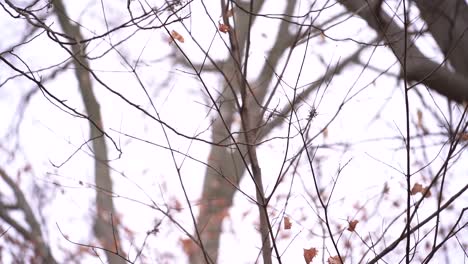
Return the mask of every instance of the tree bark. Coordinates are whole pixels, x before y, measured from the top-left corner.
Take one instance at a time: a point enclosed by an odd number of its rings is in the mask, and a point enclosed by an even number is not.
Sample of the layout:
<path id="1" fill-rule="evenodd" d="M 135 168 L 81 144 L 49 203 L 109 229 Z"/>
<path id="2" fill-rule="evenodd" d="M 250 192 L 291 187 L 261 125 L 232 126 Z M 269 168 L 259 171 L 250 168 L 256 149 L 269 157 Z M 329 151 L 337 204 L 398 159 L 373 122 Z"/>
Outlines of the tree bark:
<path id="1" fill-rule="evenodd" d="M 2 219 L 16 230 L 19 234 L 23 236 L 25 240 L 29 240 L 33 246 L 37 255 L 36 259 L 42 263 L 48 263 L 53 264 L 57 263 L 53 256 L 50 248 L 43 236 L 41 227 L 34 214 L 33 211 L 20 188 L 6 172 L 3 168 L 0 168 L 0 176 L 6 184 L 6 185 L 10 187 L 16 199 L 16 201 L 14 209 L 18 209 L 24 213 L 24 219 L 28 226 L 29 227 L 23 227 L 21 223 L 13 219 L 10 215 L 8 211 L 17 211 L 15 210 L 9 209 L 0 201 L 0 218 Z"/>
<path id="2" fill-rule="evenodd" d="M 107 147 L 105 137 L 102 132 L 104 128 L 99 104 L 94 94 L 89 69 L 89 63 L 86 57 L 86 52 L 84 47 L 78 43 L 71 46 L 71 50 L 74 59 L 75 73 L 78 81 L 79 89 L 87 113 L 90 121 L 90 137 L 95 158 L 94 165 L 96 192 L 96 214 L 94 218 L 93 230 L 95 235 L 102 247 L 106 249 L 105 253 L 109 263 L 114 264 L 123 264 L 127 262 L 121 256 L 125 255 L 121 248 L 118 227 L 112 220 L 114 211 L 114 206 L 112 196 L 113 188 L 108 163 L 108 158 Z M 81 33 L 79 26 L 71 23 L 62 0 L 54 0 L 53 3 L 60 24 L 66 35 L 78 41 L 84 39 Z"/>
<path id="3" fill-rule="evenodd" d="M 246 169 L 246 162 L 250 163 L 250 159 L 244 159 L 247 155 L 248 150 L 245 144 L 239 144 L 237 149 L 217 146 L 212 146 L 208 160 L 208 167 L 205 175 L 201 199 L 200 211 L 197 220 L 197 227 L 201 235 L 201 240 L 212 264 L 217 262 L 223 218 L 232 205 L 234 195 Z M 212 128 L 212 139 L 214 143 L 228 144 L 233 142 L 229 139 L 230 131 L 235 113 L 240 111 L 235 102 L 238 98 L 238 93 L 246 76 L 243 76 L 241 67 L 249 33 L 249 13 L 238 9 L 234 14 L 236 23 L 235 27 L 236 31 L 231 37 L 232 54 L 223 71 L 229 79 L 227 83 L 223 84 L 225 88 L 218 100 L 220 109 L 219 116 L 214 122 Z M 279 34 L 283 34 L 282 41 L 276 42 L 268 59 L 270 64 L 265 65 L 258 79 L 254 83 L 259 84 L 255 88 L 255 95 L 246 90 L 248 100 L 242 103 L 248 104 L 251 112 L 257 113 L 253 119 L 248 121 L 250 125 L 243 129 L 258 125 L 262 120 L 261 109 L 257 102 L 263 102 L 267 94 L 267 88 L 274 74 L 271 65 L 276 65 L 286 50 L 292 43 L 288 30 L 289 24 L 285 22 L 281 25 Z M 207 263 L 201 251 L 197 251 L 189 256 L 191 264 Z M 265 1 L 255 1 L 253 6 L 252 13 L 258 13 Z M 296 1 L 287 1 L 286 14 L 292 14 Z M 236 142 L 246 142 L 245 135 L 234 138 Z M 239 5 L 246 11 L 250 9 L 248 1 Z M 269 245 L 268 250 L 264 253 L 271 255 Z M 261 219 L 264 224 L 265 214 Z M 256 140 L 260 139 L 258 132 Z M 226 87 L 230 85 L 233 89 Z M 255 20 L 255 15 L 251 19 Z"/>
<path id="4" fill-rule="evenodd" d="M 422 17 L 425 21 L 429 31 L 445 56 L 456 71 L 456 72 L 465 76 L 468 76 L 468 19 L 468 6 L 464 0 L 447 0 L 443 1 L 425 0 L 415 0 Z"/>
<path id="5" fill-rule="evenodd" d="M 431 60 L 424 55 L 413 42 L 411 38 L 408 38 L 406 55 L 408 59 L 406 67 L 408 80 L 414 83 L 421 83 L 426 85 L 431 89 L 452 100 L 460 103 L 468 101 L 468 79 L 467 75 L 451 70 L 443 64 L 437 63 Z M 369 26 L 375 30 L 378 34 L 382 34 L 385 40 L 398 60 L 401 62 L 405 53 L 404 30 L 399 26 L 394 19 L 387 14 L 384 10 L 380 10 L 378 5 L 379 1 L 375 0 L 340 0 L 339 2 L 351 12 L 358 15 L 367 22 Z M 466 27 L 462 30 L 456 30 L 456 32 L 466 31 Z M 462 33 L 463 39 L 467 38 Z M 437 32 L 434 28 L 432 33 Z M 433 38 L 439 39 L 437 35 Z M 440 30 L 437 34 L 441 34 Z M 444 37 L 440 37 L 441 41 Z M 447 44 L 447 50 L 449 45 Z"/>

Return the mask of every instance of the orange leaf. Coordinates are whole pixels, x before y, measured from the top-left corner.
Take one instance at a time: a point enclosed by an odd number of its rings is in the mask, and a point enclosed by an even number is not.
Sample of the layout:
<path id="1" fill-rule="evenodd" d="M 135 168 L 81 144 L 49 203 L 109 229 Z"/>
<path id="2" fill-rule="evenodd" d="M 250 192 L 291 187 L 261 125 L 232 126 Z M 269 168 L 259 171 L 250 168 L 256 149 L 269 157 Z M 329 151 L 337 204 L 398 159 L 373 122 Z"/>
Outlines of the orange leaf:
<path id="1" fill-rule="evenodd" d="M 423 188 L 421 184 L 417 183 L 416 182 L 412 188 L 411 193 L 411 195 L 414 195 L 420 192 L 421 192 L 421 191 Z"/>
<path id="2" fill-rule="evenodd" d="M 193 255 L 196 249 L 194 242 L 190 239 L 181 239 L 180 242 L 181 242 L 183 251 L 185 252 L 187 256 L 189 256 Z"/>
<path id="3" fill-rule="evenodd" d="M 318 250 L 314 248 L 309 248 L 311 249 L 304 249 L 304 253 L 303 253 L 306 264 L 309 264 L 318 253 Z"/>
<path id="4" fill-rule="evenodd" d="M 431 196 L 431 192 L 427 188 L 422 186 L 421 184 L 417 183 L 415 183 L 411 190 L 411 195 L 416 195 L 414 194 L 420 193 L 426 197 L 427 197 Z"/>
<path id="5" fill-rule="evenodd" d="M 225 33 L 229 32 L 231 28 L 230 27 L 230 26 L 225 24 L 219 23 L 218 28 L 220 32 Z"/>
<path id="6" fill-rule="evenodd" d="M 291 229 L 292 224 L 289 217 L 285 216 L 287 217 L 284 217 L 284 229 L 289 230 L 287 229 Z"/>
<path id="7" fill-rule="evenodd" d="M 325 127 L 323 130 L 323 135 L 324 139 L 328 138 L 328 134 L 329 130 L 328 132 L 328 127 Z"/>
<path id="8" fill-rule="evenodd" d="M 355 230 L 355 228 L 357 224 L 360 221 L 356 220 L 353 220 L 348 222 L 349 224 L 349 225 L 347 229 L 349 231 L 354 232 Z"/>
<path id="9" fill-rule="evenodd" d="M 464 132 L 466 133 L 459 133 L 460 140 L 463 141 L 468 141 L 468 132 Z"/>
<path id="10" fill-rule="evenodd" d="M 172 43 L 173 39 L 177 40 L 182 43 L 184 43 L 184 39 L 183 36 L 174 30 L 172 30 L 171 35 L 172 38 L 169 41 L 169 43 Z"/>

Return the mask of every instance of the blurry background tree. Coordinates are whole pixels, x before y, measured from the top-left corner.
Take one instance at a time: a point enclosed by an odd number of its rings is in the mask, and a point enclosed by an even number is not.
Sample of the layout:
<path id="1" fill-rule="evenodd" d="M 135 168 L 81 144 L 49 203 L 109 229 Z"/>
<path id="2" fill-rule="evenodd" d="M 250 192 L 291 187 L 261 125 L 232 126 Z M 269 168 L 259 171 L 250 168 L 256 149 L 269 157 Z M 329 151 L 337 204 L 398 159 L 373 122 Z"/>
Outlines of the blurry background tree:
<path id="1" fill-rule="evenodd" d="M 1 1 L 0 96 L 1 106 L 0 176 L 1 262 L 28 263 L 191 263 L 309 263 L 428 262 L 435 260 L 446 263 L 467 261 L 466 172 L 468 77 L 468 9 L 466 1 L 387 1 L 377 0 L 319 1 L 117 1 L 6 1 Z"/>

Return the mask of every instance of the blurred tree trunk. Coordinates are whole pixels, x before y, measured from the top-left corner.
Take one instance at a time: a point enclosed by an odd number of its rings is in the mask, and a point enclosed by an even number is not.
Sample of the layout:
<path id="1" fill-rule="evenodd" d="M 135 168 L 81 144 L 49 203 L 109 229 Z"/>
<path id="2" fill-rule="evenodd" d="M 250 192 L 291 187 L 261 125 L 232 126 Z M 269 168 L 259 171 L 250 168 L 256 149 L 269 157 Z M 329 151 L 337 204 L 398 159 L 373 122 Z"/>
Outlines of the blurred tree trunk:
<path id="1" fill-rule="evenodd" d="M 24 194 L 17 184 L 7 173 L 1 166 L 0 168 L 0 177 L 11 190 L 15 199 L 13 204 L 10 200 L 7 204 L 2 199 L 0 202 L 0 218 L 20 234 L 26 241 L 30 241 L 34 248 L 35 260 L 41 263 L 53 264 L 57 263 L 52 253 L 48 243 L 44 238 L 41 226 Z M 25 224 L 21 223 L 24 221 L 18 221 L 11 216 L 19 212 L 18 211 L 22 212 L 24 215 Z M 7 230 L 2 235 L 6 235 Z M 25 258 L 23 255 L 19 257 Z"/>
<path id="2" fill-rule="evenodd" d="M 249 41 L 249 18 L 254 24 L 255 18 L 237 8 L 234 13 L 235 23 L 235 32 L 230 35 L 232 53 L 223 70 L 228 79 L 227 83 L 222 84 L 225 88 L 218 99 L 219 115 L 212 125 L 212 139 L 214 143 L 224 145 L 233 143 L 230 137 L 234 116 L 241 111 L 236 103 L 243 104 L 245 109 L 249 109 L 249 120 L 242 120 L 241 123 L 247 124 L 246 129 L 250 126 L 259 126 L 262 121 L 262 106 L 257 104 L 265 100 L 269 83 L 274 75 L 271 66 L 274 68 L 283 54 L 292 43 L 293 38 L 288 31 L 288 23 L 282 22 L 279 34 L 283 34 L 284 38 L 276 42 L 268 59 L 270 65 L 265 65 L 259 78 L 252 83 L 259 84 L 253 87 L 246 83 L 246 76 L 242 74 L 242 69 L 247 41 Z M 197 221 L 197 228 L 210 263 L 216 263 L 217 259 L 223 220 L 232 205 L 234 195 L 246 170 L 245 164 L 251 164 L 246 144 L 238 144 L 237 148 L 233 146 L 227 147 L 213 145 L 208 158 L 208 167 L 205 175 L 199 215 Z M 206 263 L 204 254 L 199 250 L 189 256 L 191 264 Z M 255 1 L 252 8 L 252 13 L 258 13 L 265 1 Z M 286 14 L 292 14 L 296 1 L 287 1 Z M 245 133 L 241 133 L 234 141 L 243 143 L 248 142 Z M 255 128 L 257 143 L 265 132 Z M 245 1 L 241 5 L 243 9 L 250 10 L 250 3 Z M 266 241 L 269 237 L 263 237 L 261 241 Z M 269 252 L 270 248 L 263 248 Z"/>
<path id="3" fill-rule="evenodd" d="M 114 209 L 113 201 L 111 196 L 113 188 L 108 163 L 107 144 L 106 146 L 105 136 L 102 131 L 104 128 L 99 104 L 93 92 L 92 82 L 90 74 L 90 70 L 88 61 L 86 57 L 85 45 L 75 44 L 71 46 L 71 51 L 73 55 L 75 68 L 75 73 L 78 81 L 79 89 L 87 113 L 90 121 L 90 137 L 95 159 L 95 169 L 96 201 L 96 214 L 94 220 L 93 231 L 105 251 L 108 263 L 115 264 L 123 264 L 127 262 L 121 257 L 117 255 L 125 256 L 121 248 L 118 227 L 112 220 Z M 53 3 L 60 24 L 66 35 L 77 41 L 84 39 L 80 31 L 80 27 L 72 23 L 68 16 L 64 5 L 61 0 L 55 0 Z"/>
<path id="4" fill-rule="evenodd" d="M 465 0 L 447 0 L 443 1 L 425 0 L 416 0 L 415 2 L 419 9 L 422 17 L 425 21 L 428 27 L 429 32 L 432 34 L 441 51 L 445 56 L 450 64 L 458 74 L 468 76 L 468 18 L 468 6 Z M 468 88 L 465 87 L 465 93 Z"/>
<path id="5" fill-rule="evenodd" d="M 466 33 L 468 29 L 468 13 L 466 3 L 458 0 L 442 1 L 416 1 L 422 16 L 429 28 L 429 31 L 438 44 L 442 53 L 447 56 L 447 60 L 455 70 L 451 70 L 447 65 L 438 63 L 425 56 L 414 43 L 414 36 L 410 36 L 407 41 L 408 48 L 405 53 L 404 29 L 397 24 L 396 19 L 385 12 L 380 5 L 381 1 L 356 0 L 338 1 L 351 12 L 359 16 L 367 22 L 370 27 L 383 36 L 385 41 L 401 64 L 406 53 L 408 59 L 406 68 L 408 81 L 424 84 L 431 89 L 450 99 L 460 103 L 468 101 L 468 86 L 467 63 L 468 53 L 467 48 L 468 38 Z"/>

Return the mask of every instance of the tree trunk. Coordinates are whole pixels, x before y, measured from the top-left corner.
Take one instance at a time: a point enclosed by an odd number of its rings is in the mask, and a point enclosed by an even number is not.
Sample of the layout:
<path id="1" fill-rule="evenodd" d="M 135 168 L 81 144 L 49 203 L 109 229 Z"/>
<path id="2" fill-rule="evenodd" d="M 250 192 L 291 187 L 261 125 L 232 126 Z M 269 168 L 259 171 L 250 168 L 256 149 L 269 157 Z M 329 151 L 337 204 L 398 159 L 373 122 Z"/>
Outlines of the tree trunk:
<path id="1" fill-rule="evenodd" d="M 247 157 L 247 147 L 243 144 L 239 144 L 237 148 L 232 147 L 212 146 L 208 160 L 208 165 L 204 181 L 199 215 L 197 221 L 197 228 L 200 233 L 201 242 L 208 257 L 208 263 L 216 263 L 218 254 L 223 219 L 232 205 L 234 195 L 250 161 Z M 249 32 L 249 14 L 236 8 L 235 17 L 235 34 L 231 34 L 231 55 L 223 72 L 228 79 L 224 85 L 225 89 L 218 100 L 219 110 L 219 116 L 214 122 L 212 128 L 212 139 L 214 143 L 225 144 L 234 143 L 230 139 L 230 130 L 235 113 L 240 111 L 239 107 L 235 102 L 239 99 L 238 94 L 246 77 L 242 73 L 242 64 Z M 267 89 L 274 74 L 270 64 L 276 65 L 283 54 L 292 43 L 288 29 L 288 23 L 284 22 L 281 25 L 279 34 L 283 34 L 282 41 L 276 42 L 268 59 L 270 65 L 265 65 L 256 83 L 255 94 L 251 93 L 250 88 L 245 87 L 246 100 L 240 103 L 249 104 L 250 111 L 258 113 L 249 123 L 259 125 L 262 119 L 261 113 L 262 109 L 256 102 L 263 102 L 267 94 Z M 189 256 L 191 264 L 207 263 L 204 254 L 199 250 Z M 251 12 L 257 13 L 261 8 L 264 1 L 255 1 Z M 289 1 L 286 10 L 287 14 L 292 14 L 296 1 Z M 245 135 L 234 138 L 236 142 L 246 142 Z M 241 5 L 244 10 L 249 11 L 250 5 L 247 1 Z M 260 134 L 265 135 L 265 131 L 257 131 L 257 139 L 260 139 Z M 253 25 L 254 15 L 250 21 Z M 265 220 L 263 216 L 261 220 Z"/>
<path id="2" fill-rule="evenodd" d="M 464 102 L 468 102 L 468 78 L 466 74 L 452 71 L 446 65 L 434 62 L 425 56 L 418 48 L 411 37 L 407 39 L 407 45 L 405 46 L 404 30 L 396 23 L 396 20 L 391 17 L 378 5 L 380 1 L 356 0 L 338 1 L 351 12 L 358 15 L 367 22 L 370 27 L 383 36 L 385 41 L 389 46 L 398 60 L 402 63 L 402 59 L 405 53 L 405 47 L 408 47 L 406 54 L 408 58 L 406 68 L 408 81 L 425 84 L 431 89 L 450 99 L 460 103 Z M 431 33 L 435 33 L 434 38 L 440 40 L 446 39 L 442 34 L 447 28 L 443 30 L 432 29 Z M 460 33 L 466 31 L 467 27 L 460 26 L 460 29 L 454 29 L 457 33 L 458 38 L 462 37 L 465 42 L 467 41 L 467 36 Z M 448 49 L 450 45 L 459 44 L 459 39 L 453 40 L 452 44 L 447 43 L 445 48 Z M 427 19 L 431 17 L 428 10 L 439 10 L 435 8 L 427 9 L 423 13 L 428 12 L 424 17 Z M 461 54 L 453 54 L 453 56 L 458 56 L 462 57 L 467 55 Z M 427 21 L 428 24 L 434 24 L 435 21 Z M 450 30 L 445 32 L 451 32 Z M 462 45 L 461 47 L 467 47 Z M 459 51 L 464 48 L 460 48 Z"/>
<path id="3" fill-rule="evenodd" d="M 93 230 L 96 237 L 99 241 L 105 251 L 108 262 L 112 264 L 123 264 L 127 262 L 121 256 L 125 256 L 121 248 L 117 225 L 112 220 L 114 209 L 113 201 L 111 196 L 113 188 L 108 163 L 107 147 L 103 131 L 104 127 L 99 104 L 93 92 L 89 64 L 86 58 L 86 53 L 84 45 L 77 43 L 72 46 L 71 52 L 74 59 L 75 72 L 78 82 L 80 92 L 90 123 L 90 137 L 95 159 L 94 163 L 95 169 L 96 201 L 96 214 L 94 219 Z M 79 26 L 71 23 L 66 11 L 64 4 L 61 0 L 54 0 L 53 4 L 61 26 L 65 34 L 78 42 L 83 39 Z"/>

